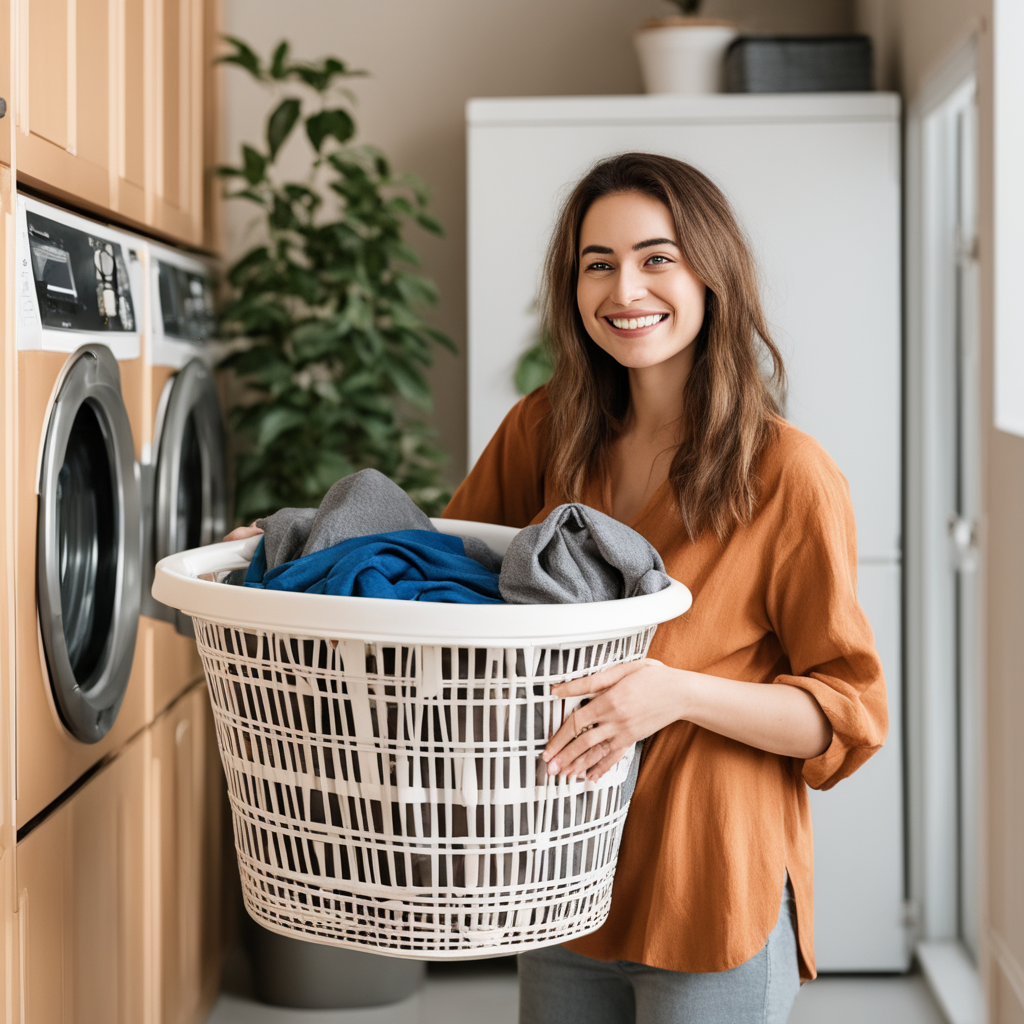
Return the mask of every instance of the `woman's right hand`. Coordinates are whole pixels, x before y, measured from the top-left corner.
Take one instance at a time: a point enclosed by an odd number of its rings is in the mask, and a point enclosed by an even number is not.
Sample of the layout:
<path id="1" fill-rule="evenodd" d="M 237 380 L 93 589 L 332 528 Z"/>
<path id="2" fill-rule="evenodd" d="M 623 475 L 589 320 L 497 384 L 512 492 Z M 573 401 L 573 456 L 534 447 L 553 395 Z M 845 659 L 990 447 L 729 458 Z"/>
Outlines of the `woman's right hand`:
<path id="1" fill-rule="evenodd" d="M 233 530 L 224 537 L 224 541 L 233 541 L 245 539 L 262 534 L 263 530 L 256 526 L 255 523 L 246 526 L 239 527 Z"/>

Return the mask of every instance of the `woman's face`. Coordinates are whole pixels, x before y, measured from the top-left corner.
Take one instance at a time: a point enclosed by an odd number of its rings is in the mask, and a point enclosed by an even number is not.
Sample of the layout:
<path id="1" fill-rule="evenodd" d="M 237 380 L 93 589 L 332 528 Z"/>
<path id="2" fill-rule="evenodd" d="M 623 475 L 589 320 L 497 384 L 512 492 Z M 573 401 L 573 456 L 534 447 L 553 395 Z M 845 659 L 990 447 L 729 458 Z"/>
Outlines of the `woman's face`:
<path id="1" fill-rule="evenodd" d="M 657 199 L 631 192 L 606 195 L 592 204 L 583 220 L 580 232 L 580 267 L 577 288 L 578 307 L 586 330 L 593 341 L 626 368 L 638 369 L 662 365 L 671 360 L 692 360 L 689 349 L 700 330 L 704 317 L 705 287 L 683 259 L 670 210 Z"/>

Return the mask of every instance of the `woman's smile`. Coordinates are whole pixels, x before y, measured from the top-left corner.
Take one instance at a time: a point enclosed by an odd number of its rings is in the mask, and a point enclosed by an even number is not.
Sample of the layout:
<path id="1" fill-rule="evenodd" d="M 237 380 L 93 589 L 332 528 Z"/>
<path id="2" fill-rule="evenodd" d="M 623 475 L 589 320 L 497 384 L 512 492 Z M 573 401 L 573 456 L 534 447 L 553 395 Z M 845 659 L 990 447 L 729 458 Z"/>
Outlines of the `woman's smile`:
<path id="1" fill-rule="evenodd" d="M 605 315 L 604 319 L 618 334 L 624 337 L 642 337 L 652 332 L 654 328 L 668 320 L 670 313 L 649 313 L 643 310 L 627 310 L 619 314 Z"/>

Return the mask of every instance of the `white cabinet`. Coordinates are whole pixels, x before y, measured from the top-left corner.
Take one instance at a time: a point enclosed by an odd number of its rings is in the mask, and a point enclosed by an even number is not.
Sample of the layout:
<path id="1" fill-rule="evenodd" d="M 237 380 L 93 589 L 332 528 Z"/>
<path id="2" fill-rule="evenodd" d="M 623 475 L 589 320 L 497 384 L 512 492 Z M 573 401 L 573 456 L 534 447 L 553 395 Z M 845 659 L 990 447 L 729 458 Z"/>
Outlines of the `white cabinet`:
<path id="1" fill-rule="evenodd" d="M 858 598 L 874 629 L 876 643 L 885 673 L 889 706 L 889 737 L 884 747 L 850 777 L 828 792 L 810 792 L 815 846 L 815 946 L 818 971 L 889 971 L 908 967 L 908 951 L 904 916 L 904 867 L 902 855 L 904 822 L 901 641 L 900 627 L 901 571 L 896 564 L 862 564 L 858 571 Z"/>
<path id="2" fill-rule="evenodd" d="M 786 418 L 819 440 L 849 480 L 857 523 L 862 601 L 877 635 L 889 686 L 891 729 L 887 747 L 853 777 L 814 799 L 816 847 L 816 948 L 821 968 L 833 970 L 903 970 L 909 962 L 902 917 L 904 864 L 900 654 L 901 456 L 900 100 L 889 94 L 650 96 L 471 100 L 468 107 L 469 185 L 469 462 L 473 463 L 516 398 L 512 378 L 518 357 L 537 337 L 536 303 L 544 254 L 559 205 L 582 174 L 601 157 L 632 150 L 657 152 L 693 163 L 723 187 L 759 259 L 767 318 L 785 359 L 790 382 Z"/>

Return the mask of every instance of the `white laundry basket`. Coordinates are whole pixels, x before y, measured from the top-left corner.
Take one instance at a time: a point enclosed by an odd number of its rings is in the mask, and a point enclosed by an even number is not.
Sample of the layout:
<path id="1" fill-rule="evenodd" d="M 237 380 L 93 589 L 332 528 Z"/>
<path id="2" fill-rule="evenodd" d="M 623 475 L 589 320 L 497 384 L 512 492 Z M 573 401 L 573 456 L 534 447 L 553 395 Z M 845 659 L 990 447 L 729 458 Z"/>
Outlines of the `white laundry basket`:
<path id="1" fill-rule="evenodd" d="M 566 941 L 600 927 L 609 910 L 613 875 L 629 796 L 622 793 L 634 752 L 594 783 L 549 778 L 539 756 L 549 738 L 582 698 L 563 700 L 550 696 L 550 685 L 645 656 L 657 625 L 688 610 L 691 594 L 677 581 L 660 593 L 617 601 L 577 605 L 462 605 L 274 592 L 227 586 L 218 581 L 225 571 L 246 566 L 258 542 L 254 538 L 178 553 L 157 564 L 154 597 L 192 616 L 208 684 L 232 809 L 236 847 L 247 909 L 266 928 L 301 938 L 398 956 L 437 959 L 500 955 Z M 477 536 L 503 554 L 515 529 L 450 520 L 434 521 L 443 532 Z"/>

